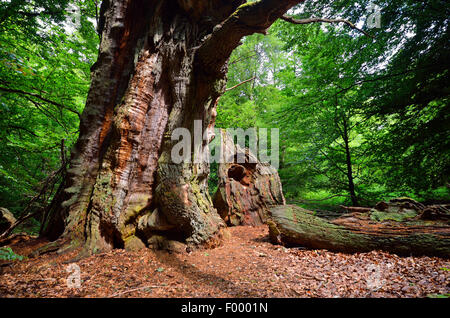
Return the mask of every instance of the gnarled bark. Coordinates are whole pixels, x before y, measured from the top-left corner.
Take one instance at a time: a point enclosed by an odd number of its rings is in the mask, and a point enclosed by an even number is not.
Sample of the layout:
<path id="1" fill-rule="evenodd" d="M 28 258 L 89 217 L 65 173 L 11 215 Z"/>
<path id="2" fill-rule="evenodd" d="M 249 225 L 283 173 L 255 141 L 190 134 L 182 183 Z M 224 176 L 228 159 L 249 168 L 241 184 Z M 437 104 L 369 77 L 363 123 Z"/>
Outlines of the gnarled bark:
<path id="1" fill-rule="evenodd" d="M 219 182 L 218 188 L 213 198 L 214 207 L 217 209 L 219 214 L 228 225 L 260 225 L 266 222 L 268 208 L 275 205 L 282 205 L 286 203 L 283 195 L 281 182 L 277 170 L 268 163 L 262 163 L 258 159 L 248 148 L 243 149 L 238 144 L 234 144 L 233 137 L 224 130 L 221 130 L 221 153 L 225 154 L 224 157 L 228 157 L 227 154 L 232 156 L 231 160 L 225 160 L 219 164 L 218 172 Z M 239 153 L 243 154 L 244 162 L 239 163 Z"/>
<path id="2" fill-rule="evenodd" d="M 84 246 L 87 253 L 125 246 L 128 240 L 136 241 L 136 235 L 165 234 L 196 244 L 205 243 L 217 236 L 224 224 L 214 208 L 207 190 L 207 179 L 209 168 L 207 163 L 172 164 L 170 155 L 173 143 L 171 136 L 174 129 L 184 127 L 193 132 L 194 120 L 202 120 L 204 130 L 210 131 L 214 128 L 215 110 L 218 99 L 225 89 L 228 58 L 242 37 L 257 32 L 262 32 L 287 10 L 299 1 L 282 1 L 266 0 L 244 5 L 242 0 L 163 1 L 129 0 L 105 0 L 102 4 L 100 21 L 101 41 L 98 60 L 92 68 L 92 81 L 85 109 L 81 117 L 80 136 L 72 152 L 69 170 L 60 195 L 56 196 L 41 234 L 75 246 Z M 163 219 L 174 228 L 156 228 L 152 231 L 138 231 L 140 218 L 147 217 L 147 222 L 153 212 L 159 214 L 152 219 Z M 209 140 L 204 140 L 203 148 L 207 147 Z"/>
<path id="3" fill-rule="evenodd" d="M 275 207 L 270 210 L 271 217 L 268 223 L 271 242 L 280 243 L 290 246 L 301 246 L 318 249 L 325 249 L 342 252 L 365 252 L 373 250 L 383 250 L 403 255 L 426 255 L 446 257 L 450 257 L 450 225 L 445 222 L 424 222 L 417 218 L 410 218 L 409 220 L 397 221 L 385 219 L 380 222 L 369 213 L 354 213 L 345 215 L 330 222 L 314 215 L 314 213 L 296 206 L 288 205 Z"/>

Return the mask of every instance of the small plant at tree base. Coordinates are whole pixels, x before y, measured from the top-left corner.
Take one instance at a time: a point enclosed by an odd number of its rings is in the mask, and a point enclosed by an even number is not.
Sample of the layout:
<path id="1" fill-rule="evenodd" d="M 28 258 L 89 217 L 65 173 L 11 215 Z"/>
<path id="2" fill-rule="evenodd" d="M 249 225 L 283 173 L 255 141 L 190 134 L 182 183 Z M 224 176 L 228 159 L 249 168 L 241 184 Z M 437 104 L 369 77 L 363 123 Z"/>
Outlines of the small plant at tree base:
<path id="1" fill-rule="evenodd" d="M 6 247 L 8 248 L 0 248 L 0 260 L 14 261 L 18 260 L 20 261 L 24 259 L 24 257 L 15 253 L 14 252 L 10 247 Z"/>

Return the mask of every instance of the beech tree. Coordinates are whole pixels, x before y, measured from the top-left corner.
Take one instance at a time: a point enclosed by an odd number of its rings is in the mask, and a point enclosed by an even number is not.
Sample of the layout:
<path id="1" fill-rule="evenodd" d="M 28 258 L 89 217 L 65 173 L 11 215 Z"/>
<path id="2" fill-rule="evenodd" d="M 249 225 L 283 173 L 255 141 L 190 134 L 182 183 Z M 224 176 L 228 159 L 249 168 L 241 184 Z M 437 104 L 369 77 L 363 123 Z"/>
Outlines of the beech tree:
<path id="1" fill-rule="evenodd" d="M 116 1 L 104 0 L 101 6 L 99 24 L 101 40 L 97 62 L 92 67 L 92 79 L 85 109 L 81 117 L 79 138 L 73 149 L 66 178 L 45 221 L 42 234 L 56 241 L 58 246 L 83 246 L 86 254 L 123 246 L 136 239 L 136 229 L 139 218 L 149 213 L 159 215 L 158 219 L 170 225 L 155 230 L 193 244 L 213 243 L 225 225 L 213 206 L 207 189 L 208 163 L 171 164 L 171 147 L 177 142 L 171 140 L 172 130 L 182 127 L 193 131 L 194 120 L 202 120 L 204 131 L 213 132 L 217 101 L 225 90 L 228 58 L 243 37 L 257 32 L 263 33 L 290 8 L 301 1 L 295 0 L 266 0 L 250 3 L 240 0 L 166 1 L 122 0 Z M 207 147 L 209 140 L 205 140 L 202 147 Z"/>
<path id="2" fill-rule="evenodd" d="M 208 190 L 209 166 L 208 162 L 175 164 L 171 163 L 171 150 L 176 142 L 170 138 L 175 128 L 185 128 L 192 132 L 195 120 L 201 120 L 207 137 L 201 148 L 206 148 L 212 139 L 218 99 L 225 92 L 229 57 L 243 37 L 256 33 L 265 34 L 270 26 L 301 0 L 262 0 L 248 3 L 242 0 L 163 1 L 125 0 L 104 0 L 99 15 L 99 31 L 101 39 L 97 62 L 92 67 L 92 80 L 85 108 L 81 118 L 79 139 L 72 150 L 69 170 L 45 218 L 42 234 L 56 241 L 55 246 L 74 247 L 83 246 L 85 254 L 140 243 L 138 229 L 139 220 L 144 216 L 155 221 L 150 228 L 157 234 L 194 244 L 214 245 L 220 238 L 224 223 L 213 206 Z M 339 20 L 304 19 L 290 21 L 297 24 L 320 22 L 344 22 Z M 192 155 L 203 153 L 203 149 L 196 149 Z"/>

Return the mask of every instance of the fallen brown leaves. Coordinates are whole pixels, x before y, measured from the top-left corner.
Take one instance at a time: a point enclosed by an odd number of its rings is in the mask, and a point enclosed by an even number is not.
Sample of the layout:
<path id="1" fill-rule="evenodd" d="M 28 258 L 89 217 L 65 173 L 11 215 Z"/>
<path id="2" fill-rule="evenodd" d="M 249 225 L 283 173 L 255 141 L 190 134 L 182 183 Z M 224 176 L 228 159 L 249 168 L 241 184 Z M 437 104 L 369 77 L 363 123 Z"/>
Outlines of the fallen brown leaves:
<path id="1" fill-rule="evenodd" d="M 322 250 L 289 249 L 269 244 L 266 226 L 256 227 L 240 227 L 230 228 L 231 235 L 221 247 L 209 250 L 195 250 L 191 253 L 171 254 L 164 251 L 146 251 L 135 253 L 118 250 L 89 257 L 75 262 L 81 269 L 81 289 L 68 288 L 66 282 L 69 274 L 65 270 L 76 254 L 48 255 L 15 263 L 0 268 L 0 297 L 272 297 L 424 297 L 431 294 L 445 294 L 450 292 L 450 260 L 428 257 L 402 257 L 382 252 L 377 252 L 350 254 L 334 253 Z"/>

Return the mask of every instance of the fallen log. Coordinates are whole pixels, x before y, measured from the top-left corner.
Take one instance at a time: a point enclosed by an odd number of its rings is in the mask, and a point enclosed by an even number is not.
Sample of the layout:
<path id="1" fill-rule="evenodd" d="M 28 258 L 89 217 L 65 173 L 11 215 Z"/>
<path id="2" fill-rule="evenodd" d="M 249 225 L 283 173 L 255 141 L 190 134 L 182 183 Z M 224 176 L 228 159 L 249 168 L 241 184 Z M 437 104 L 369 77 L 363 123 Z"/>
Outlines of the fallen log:
<path id="1" fill-rule="evenodd" d="M 12 244 L 16 244 L 39 238 L 37 236 L 33 236 L 26 233 L 16 233 L 14 234 L 13 234 L 4 239 L 0 239 L 0 247 L 5 246 Z"/>
<path id="2" fill-rule="evenodd" d="M 340 208 L 346 211 L 347 212 L 367 212 L 371 210 L 373 208 L 365 207 L 349 207 L 341 205 Z"/>
<path id="3" fill-rule="evenodd" d="M 353 213 L 345 215 L 330 222 L 314 215 L 314 212 L 306 210 L 300 207 L 291 205 L 275 206 L 270 209 L 269 232 L 270 238 L 273 243 L 288 246 L 302 246 L 315 249 L 325 249 L 340 252 L 367 252 L 373 250 L 382 250 L 402 255 L 422 255 L 437 256 L 450 258 L 450 225 L 444 222 L 425 221 L 415 218 L 399 221 L 387 219 L 380 221 L 375 220 L 370 213 Z"/>

